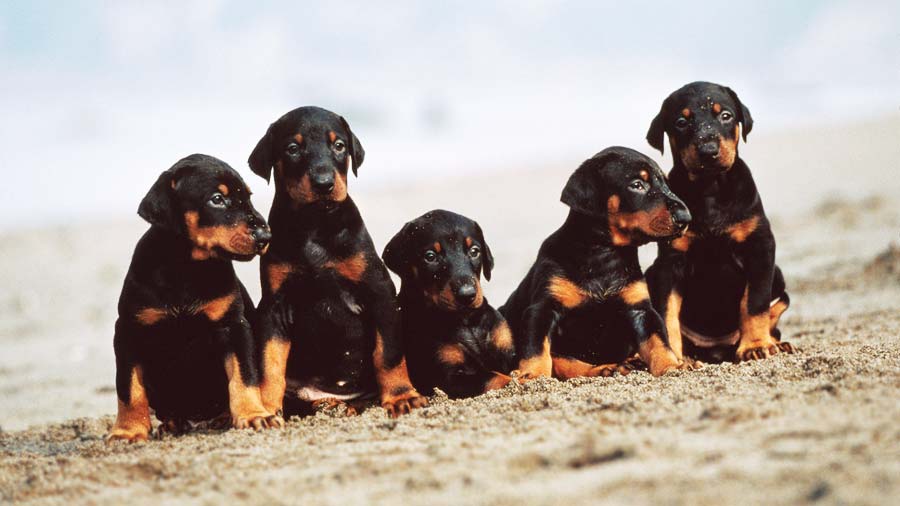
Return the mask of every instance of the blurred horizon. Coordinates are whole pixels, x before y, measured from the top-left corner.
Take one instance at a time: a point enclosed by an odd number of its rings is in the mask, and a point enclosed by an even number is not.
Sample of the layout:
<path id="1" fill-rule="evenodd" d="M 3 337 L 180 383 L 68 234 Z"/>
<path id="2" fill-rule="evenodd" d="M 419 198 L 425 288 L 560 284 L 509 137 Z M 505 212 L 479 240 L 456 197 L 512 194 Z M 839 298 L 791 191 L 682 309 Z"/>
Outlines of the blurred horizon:
<path id="1" fill-rule="evenodd" d="M 6 181 L 0 231 L 114 216 L 130 217 L 157 174 L 190 153 L 201 152 L 221 158 L 239 170 L 257 194 L 257 207 L 267 207 L 272 190 L 246 168 L 246 158 L 270 122 L 296 106 L 315 104 L 345 115 L 368 153 L 354 188 L 383 188 L 398 181 L 438 181 L 477 171 L 524 170 L 581 160 L 612 144 L 631 146 L 660 161 L 643 137 L 664 96 L 687 82 L 704 79 L 733 87 L 755 116 L 754 136 L 896 116 L 900 108 L 900 3 L 886 1 L 764 1 L 728 8 L 712 2 L 594 2 L 504 1 L 477 3 L 270 2 L 265 5 L 213 0 L 177 2 L 62 2 L 13 0 L 0 4 L 0 102 L 5 113 L 0 125 L 0 163 Z"/>

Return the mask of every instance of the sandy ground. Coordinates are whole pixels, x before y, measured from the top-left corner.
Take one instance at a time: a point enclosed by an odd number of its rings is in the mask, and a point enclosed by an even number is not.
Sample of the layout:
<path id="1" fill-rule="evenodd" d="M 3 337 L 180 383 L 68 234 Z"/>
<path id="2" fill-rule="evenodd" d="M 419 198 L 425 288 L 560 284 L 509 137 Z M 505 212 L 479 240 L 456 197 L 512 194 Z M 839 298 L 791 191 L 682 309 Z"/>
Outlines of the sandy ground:
<path id="1" fill-rule="evenodd" d="M 779 262 L 786 274 L 794 304 L 783 321 L 784 335 L 802 351 L 757 363 L 719 365 L 654 379 L 641 371 L 625 377 L 560 382 L 548 379 L 459 402 L 435 395 L 431 406 L 394 422 L 378 407 L 351 419 L 328 413 L 291 421 L 283 432 L 203 432 L 137 445 L 107 445 L 102 441 L 115 409 L 111 333 L 116 301 L 133 244 L 145 228 L 137 219 L 6 233 L 0 239 L 0 270 L 5 288 L 0 305 L 0 502 L 23 504 L 159 504 L 281 503 L 330 504 L 567 504 L 571 503 L 756 504 L 889 504 L 900 498 L 900 235 L 900 165 L 900 121 L 896 117 L 877 126 L 894 134 L 871 139 L 871 125 L 763 139 L 742 152 L 755 171 L 776 230 Z M 452 208 L 480 220 L 497 259 L 494 281 L 486 287 L 491 301 L 499 304 L 531 262 L 541 239 L 558 225 L 566 210 L 555 199 L 572 167 L 511 172 L 488 177 L 478 189 L 462 181 L 422 188 L 374 192 L 356 196 L 379 247 L 408 218 L 435 207 Z M 255 263 L 240 266 L 242 277 L 256 295 Z M 810 175 L 827 180 L 809 198 Z M 847 198 L 824 196 L 843 184 Z M 836 138 L 856 139 L 840 149 L 833 145 Z M 646 263 L 654 254 L 652 246 L 641 253 Z"/>

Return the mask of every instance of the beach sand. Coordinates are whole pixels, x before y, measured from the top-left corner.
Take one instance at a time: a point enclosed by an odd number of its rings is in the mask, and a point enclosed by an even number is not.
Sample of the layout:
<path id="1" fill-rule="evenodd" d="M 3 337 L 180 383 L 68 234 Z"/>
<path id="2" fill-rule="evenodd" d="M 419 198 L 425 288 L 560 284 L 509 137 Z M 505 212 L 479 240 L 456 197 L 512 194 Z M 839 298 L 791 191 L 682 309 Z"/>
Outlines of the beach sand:
<path id="1" fill-rule="evenodd" d="M 377 406 L 349 419 L 330 412 L 290 421 L 284 431 L 201 432 L 133 445 L 103 443 L 116 409 L 112 336 L 116 301 L 134 244 L 145 228 L 138 217 L 5 233 L 0 241 L 0 272 L 6 289 L 0 306 L 0 502 L 20 504 L 321 504 L 650 504 L 888 504 L 900 495 L 900 158 L 900 119 L 754 138 L 742 152 L 755 173 L 778 239 L 778 261 L 785 272 L 793 304 L 781 324 L 785 338 L 801 351 L 753 363 L 712 365 L 655 379 L 643 371 L 615 378 L 534 381 L 468 400 L 451 401 L 437 392 L 429 407 L 393 421 Z M 485 287 L 492 304 L 500 305 L 531 263 L 541 241 L 566 215 L 557 195 L 575 164 L 488 174 L 474 186 L 470 180 L 354 194 L 379 248 L 407 220 L 439 206 L 470 215 L 481 223 L 497 260 L 494 280 Z M 239 273 L 255 297 L 259 293 L 255 262 L 240 266 Z M 652 246 L 641 251 L 645 268 L 655 255 Z"/>

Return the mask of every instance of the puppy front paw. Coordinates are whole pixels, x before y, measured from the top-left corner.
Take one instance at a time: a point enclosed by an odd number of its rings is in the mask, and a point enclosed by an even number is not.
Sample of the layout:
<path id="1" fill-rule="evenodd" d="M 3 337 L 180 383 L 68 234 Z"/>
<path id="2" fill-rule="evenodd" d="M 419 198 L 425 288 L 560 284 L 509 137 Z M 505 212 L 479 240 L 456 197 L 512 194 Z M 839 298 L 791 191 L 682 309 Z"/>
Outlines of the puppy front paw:
<path id="1" fill-rule="evenodd" d="M 413 409 L 427 406 L 428 402 L 427 398 L 418 393 L 415 389 L 410 387 L 407 391 L 382 396 L 382 406 L 388 413 L 391 418 L 396 418 L 403 414 L 407 414 Z"/>
<path id="2" fill-rule="evenodd" d="M 240 430 L 251 429 L 258 431 L 275 426 L 270 425 L 270 419 L 274 416 L 264 411 L 255 411 L 257 412 L 241 413 L 232 413 L 232 428 Z"/>
<path id="3" fill-rule="evenodd" d="M 113 428 L 106 438 L 107 443 L 122 441 L 129 443 L 144 442 L 149 440 L 149 427 L 139 426 L 133 426 L 129 427 L 116 425 Z"/>

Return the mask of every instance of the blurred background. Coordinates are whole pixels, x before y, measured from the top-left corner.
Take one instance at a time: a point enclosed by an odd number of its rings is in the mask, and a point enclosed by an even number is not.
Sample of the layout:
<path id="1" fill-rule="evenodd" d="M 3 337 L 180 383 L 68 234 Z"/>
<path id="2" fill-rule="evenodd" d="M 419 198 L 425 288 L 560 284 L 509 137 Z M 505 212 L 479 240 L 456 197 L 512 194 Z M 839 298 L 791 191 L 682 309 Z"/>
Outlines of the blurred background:
<path id="1" fill-rule="evenodd" d="M 243 172 L 262 200 L 264 183 L 245 170 L 247 156 L 269 123 L 293 107 L 316 103 L 346 116 L 369 152 L 358 187 L 395 185 L 398 180 L 433 180 L 438 177 L 559 164 L 562 171 L 608 145 L 623 144 L 649 152 L 643 134 L 665 95 L 688 81 L 707 80 L 725 83 L 736 89 L 757 120 L 755 135 L 898 114 L 900 99 L 900 3 L 893 1 L 760 1 L 728 6 L 720 2 L 593 1 L 393 2 L 241 2 L 236 0 L 75 2 L 36 0 L 6 0 L 0 4 L 0 163 L 4 177 L 0 227 L 11 228 L 133 213 L 141 196 L 157 174 L 188 153 L 201 152 L 218 156 Z"/>
<path id="2" fill-rule="evenodd" d="M 627 145 L 649 154 L 666 170 L 672 159 L 652 151 L 643 138 L 664 97 L 687 82 L 704 79 L 732 86 L 754 115 L 754 130 L 740 152 L 753 171 L 779 239 L 779 257 L 790 283 L 841 260 L 873 256 L 898 237 L 900 174 L 900 1 L 855 0 L 722 2 L 580 1 L 385 2 L 84 1 L 6 0 L 0 3 L 0 280 L 0 428 L 21 428 L 33 423 L 114 412 L 112 333 L 116 302 L 134 244 L 147 227 L 136 215 L 137 205 L 159 173 L 189 153 L 202 152 L 222 158 L 240 171 L 255 192 L 254 202 L 265 214 L 272 199 L 271 188 L 247 169 L 246 158 L 271 121 L 296 106 L 316 104 L 346 116 L 368 153 L 350 187 L 379 249 L 408 220 L 436 207 L 467 214 L 481 222 L 498 262 L 486 294 L 498 306 L 528 268 L 542 239 L 559 225 L 567 210 L 557 200 L 567 177 L 581 161 L 611 144 Z M 255 261 L 238 268 L 253 296 L 259 294 Z M 800 297 L 788 319 L 813 309 Z M 653 255 L 652 246 L 642 254 L 645 267 Z"/>

